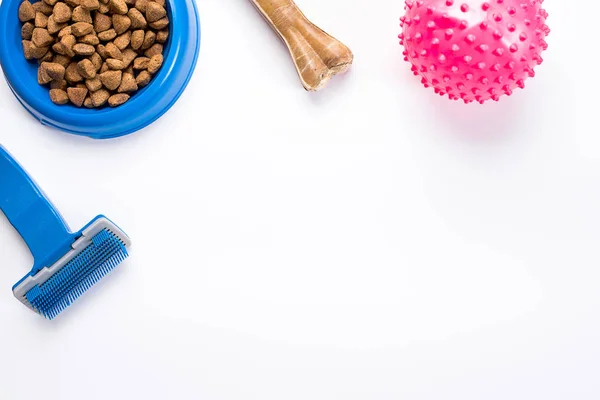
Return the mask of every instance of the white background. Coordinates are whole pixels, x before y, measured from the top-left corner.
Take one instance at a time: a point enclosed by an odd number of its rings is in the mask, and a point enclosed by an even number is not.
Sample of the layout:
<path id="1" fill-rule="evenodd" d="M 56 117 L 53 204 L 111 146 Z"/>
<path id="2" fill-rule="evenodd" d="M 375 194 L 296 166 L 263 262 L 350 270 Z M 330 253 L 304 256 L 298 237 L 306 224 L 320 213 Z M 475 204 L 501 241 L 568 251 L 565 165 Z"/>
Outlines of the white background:
<path id="1" fill-rule="evenodd" d="M 544 63 L 524 90 L 497 103 L 468 106 L 443 99 L 423 89 L 402 59 L 396 37 L 403 1 L 298 0 L 309 18 L 348 44 L 357 55 L 353 69 L 317 95 L 303 91 L 285 48 L 247 0 L 198 0 L 204 37 L 198 67 L 187 91 L 167 115 L 147 129 L 129 137 L 102 142 L 67 135 L 41 126 L 20 107 L 2 79 L 0 83 L 0 140 L 34 176 L 74 228 L 80 228 L 98 213 L 105 213 L 127 231 L 134 241 L 130 259 L 52 323 L 28 311 L 12 297 L 11 286 L 29 270 L 32 260 L 25 245 L 2 216 L 0 226 L 0 399 L 52 399 L 355 400 L 465 400 L 600 399 L 600 130 L 598 126 L 598 1 L 546 1 L 552 32 Z"/>

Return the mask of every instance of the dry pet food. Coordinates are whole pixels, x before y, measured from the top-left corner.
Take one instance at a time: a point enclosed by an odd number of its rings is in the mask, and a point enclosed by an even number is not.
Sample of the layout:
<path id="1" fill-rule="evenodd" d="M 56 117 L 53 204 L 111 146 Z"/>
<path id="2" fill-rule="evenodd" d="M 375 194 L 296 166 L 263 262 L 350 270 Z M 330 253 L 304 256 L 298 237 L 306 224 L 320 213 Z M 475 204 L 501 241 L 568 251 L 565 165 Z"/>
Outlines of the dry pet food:
<path id="1" fill-rule="evenodd" d="M 57 105 L 72 104 L 78 107 L 97 108 L 105 106 L 116 107 L 127 102 L 136 91 L 149 84 L 152 78 L 160 69 L 164 61 L 163 54 L 164 46 L 169 36 L 169 22 L 164 0 L 153 1 L 147 0 L 44 0 L 34 3 L 25 0 L 19 6 L 18 17 L 22 24 L 21 33 L 25 59 L 38 61 L 38 84 L 48 86 L 51 101 Z"/>

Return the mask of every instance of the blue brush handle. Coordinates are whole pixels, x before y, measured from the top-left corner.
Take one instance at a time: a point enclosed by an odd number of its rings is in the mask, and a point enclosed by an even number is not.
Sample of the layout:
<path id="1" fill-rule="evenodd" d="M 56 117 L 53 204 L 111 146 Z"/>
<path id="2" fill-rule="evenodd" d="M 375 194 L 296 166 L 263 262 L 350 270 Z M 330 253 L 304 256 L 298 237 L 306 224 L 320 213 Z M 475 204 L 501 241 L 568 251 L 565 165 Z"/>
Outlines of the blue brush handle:
<path id="1" fill-rule="evenodd" d="M 0 144 L 0 209 L 23 238 L 27 244 L 34 257 L 36 265 L 51 257 L 73 237 L 67 225 L 60 214 L 24 170 L 8 152 Z"/>

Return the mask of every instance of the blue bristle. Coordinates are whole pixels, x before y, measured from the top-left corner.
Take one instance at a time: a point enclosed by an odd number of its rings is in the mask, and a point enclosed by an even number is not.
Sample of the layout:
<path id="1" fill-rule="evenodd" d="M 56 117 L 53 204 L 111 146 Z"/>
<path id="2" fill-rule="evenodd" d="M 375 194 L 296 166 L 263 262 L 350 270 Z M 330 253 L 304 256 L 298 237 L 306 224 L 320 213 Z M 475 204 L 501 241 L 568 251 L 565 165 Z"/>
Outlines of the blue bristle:
<path id="1" fill-rule="evenodd" d="M 26 298 L 36 311 L 49 319 L 53 319 L 102 278 L 129 256 L 125 246 L 118 237 L 108 230 L 104 229 L 92 238 L 92 243 L 43 284 L 35 286 L 26 293 Z"/>

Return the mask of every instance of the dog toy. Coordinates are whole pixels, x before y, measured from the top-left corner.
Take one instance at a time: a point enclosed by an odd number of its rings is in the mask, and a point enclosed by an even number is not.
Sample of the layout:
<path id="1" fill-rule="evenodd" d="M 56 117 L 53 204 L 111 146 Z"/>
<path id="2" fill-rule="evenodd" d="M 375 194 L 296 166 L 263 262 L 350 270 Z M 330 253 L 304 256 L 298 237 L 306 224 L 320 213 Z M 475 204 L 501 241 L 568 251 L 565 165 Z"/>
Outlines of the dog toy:
<path id="1" fill-rule="evenodd" d="M 17 299 L 27 307 L 49 319 L 54 318 L 103 277 L 129 256 L 127 250 L 131 242 L 125 233 L 104 216 L 98 216 L 77 233 L 71 233 L 59 213 L 27 174 L 2 146 L 0 146 L 0 209 L 26 242 L 34 257 L 34 265 L 31 271 L 13 287 L 13 293 Z"/>
<path id="2" fill-rule="evenodd" d="M 422 76 L 422 83 L 427 87 L 432 86 L 436 93 L 454 100 L 462 99 L 466 104 L 475 101 L 482 103 L 490 99 L 497 101 L 502 94 L 510 95 L 515 88 L 524 88 L 526 78 L 535 76 L 534 67 L 542 63 L 541 53 L 548 48 L 545 37 L 551 32 L 545 22 L 548 14 L 542 7 L 543 0 L 407 0 L 405 4 L 406 14 L 400 20 L 403 31 L 399 36 L 400 42 L 404 47 L 405 60 L 412 64 L 413 74 Z"/>
<path id="3" fill-rule="evenodd" d="M 316 91 L 324 87 L 334 75 L 345 72 L 349 69 L 353 61 L 353 54 L 349 48 L 310 22 L 292 0 L 251 0 L 263 16 L 286 44 L 290 52 L 304 88 L 308 91 Z"/>

